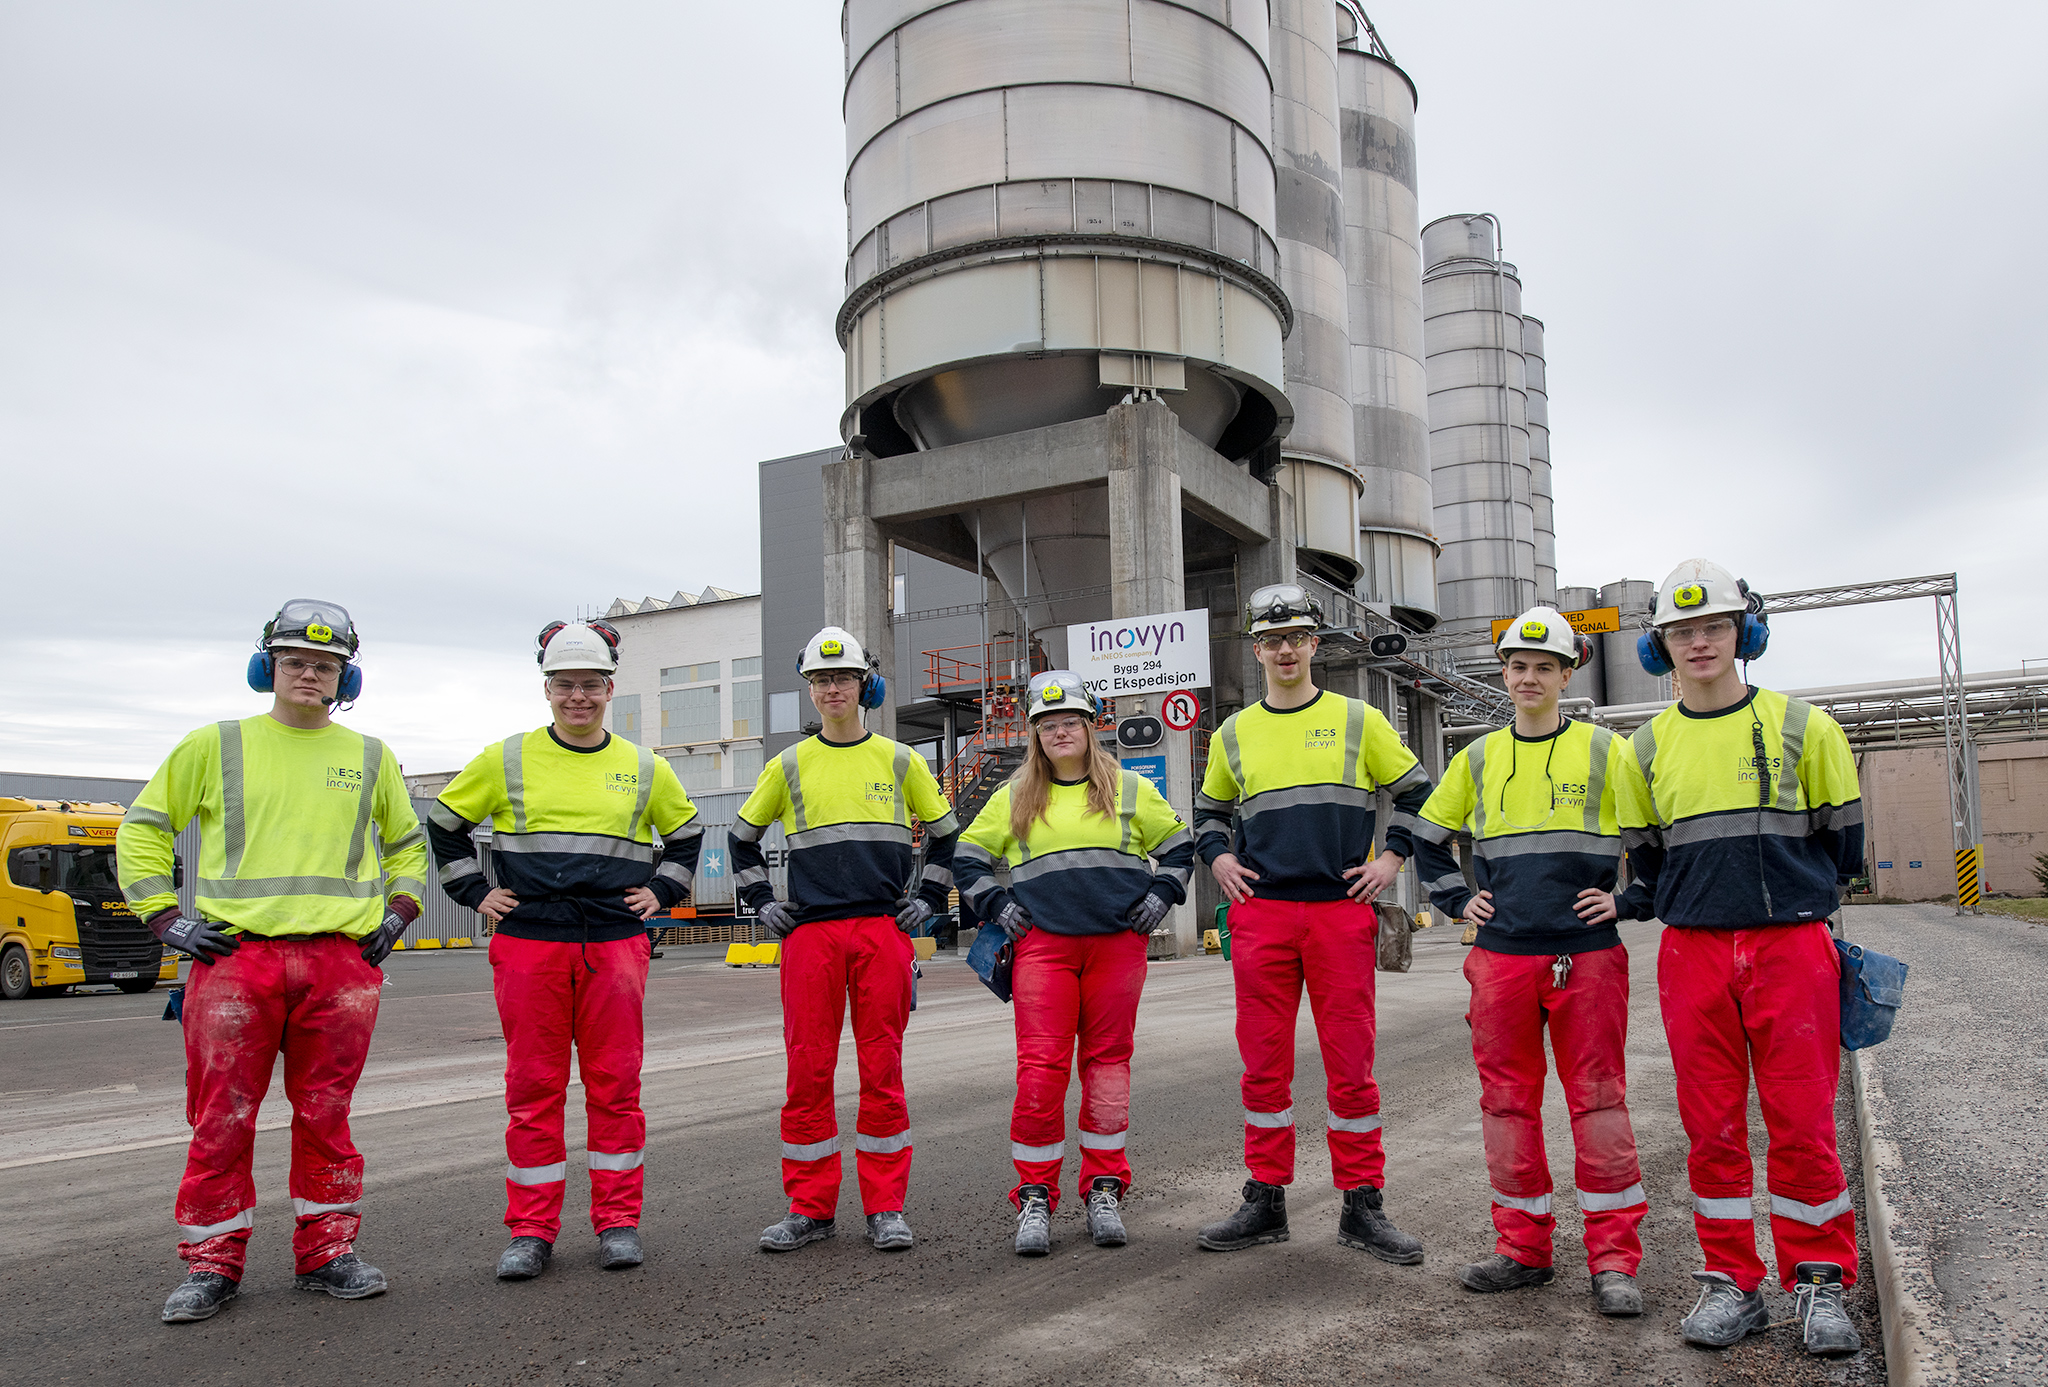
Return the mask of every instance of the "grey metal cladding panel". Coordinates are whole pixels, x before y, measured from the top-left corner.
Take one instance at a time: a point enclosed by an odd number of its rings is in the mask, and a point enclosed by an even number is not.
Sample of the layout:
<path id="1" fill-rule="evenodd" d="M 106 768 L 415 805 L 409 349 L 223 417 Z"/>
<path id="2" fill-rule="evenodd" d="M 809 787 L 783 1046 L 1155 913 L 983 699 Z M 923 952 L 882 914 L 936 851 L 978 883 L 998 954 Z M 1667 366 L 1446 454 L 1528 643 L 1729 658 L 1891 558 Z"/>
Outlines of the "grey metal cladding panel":
<path id="1" fill-rule="evenodd" d="M 1219 222 L 1228 222 L 1235 231 L 1239 242 L 1248 248 L 1251 243 L 1251 226 L 1241 215 L 1230 209 L 1218 209 L 1214 203 L 1171 189 L 1157 188 L 1152 195 L 1153 234 L 1156 238 L 1207 249 L 1217 249 Z M 1249 249 L 1243 255 L 1227 250 L 1223 253 L 1249 260 Z"/>
<path id="2" fill-rule="evenodd" d="M 1322 251 L 1341 264 L 1344 245 L 1343 202 L 1339 190 L 1315 175 L 1294 168 L 1282 166 L 1276 170 L 1277 223 L 1279 237 L 1298 241 Z"/>
<path id="3" fill-rule="evenodd" d="M 888 35 L 891 30 L 919 14 L 953 5 L 956 0 L 848 0 L 845 9 L 845 33 L 849 58 L 856 66 L 875 44 Z"/>
<path id="4" fill-rule="evenodd" d="M 1378 405 L 1407 412 L 1425 422 L 1428 414 L 1428 389 L 1425 369 L 1420 361 L 1403 353 L 1361 345 L 1354 339 L 1351 354 L 1352 397 L 1360 403 Z"/>
<path id="5" fill-rule="evenodd" d="M 1406 412 L 1371 405 L 1355 404 L 1353 409 L 1355 425 L 1356 453 L 1360 467 L 1389 470 L 1415 476 L 1430 484 L 1433 477 L 1429 456 L 1426 421 Z M 1416 528 L 1427 528 L 1426 522 L 1418 522 Z"/>
<path id="6" fill-rule="evenodd" d="M 1427 352 L 1430 356 L 1463 350 L 1481 353 L 1497 361 L 1505 339 L 1508 356 L 1519 359 L 1520 355 L 1516 320 L 1492 311 L 1428 311 L 1427 292 L 1425 288 L 1425 332 Z"/>
<path id="7" fill-rule="evenodd" d="M 1527 420 L 1532 430 L 1539 427 L 1548 430 L 1547 393 L 1533 389 L 1527 392 Z"/>
<path id="8" fill-rule="evenodd" d="M 993 188 L 983 187 L 971 189 L 936 199 L 929 204 L 929 250 L 936 251 L 993 238 L 997 235 L 996 194 Z"/>
<path id="9" fill-rule="evenodd" d="M 1103 83 L 1127 87 L 1132 80 L 1126 0 L 975 0 L 923 14 L 900 31 L 901 110 L 905 115 L 968 92 L 1039 83 Z"/>
<path id="10" fill-rule="evenodd" d="M 1264 62 L 1233 34 L 1184 6 L 1153 0 L 1131 0 L 1130 17 L 1133 51 L 1131 79 L 1137 86 L 1179 95 L 1221 112 L 1253 135 L 1270 151 L 1272 82 Z"/>
<path id="11" fill-rule="evenodd" d="M 1531 392 L 1541 392 L 1547 390 L 1547 364 L 1542 356 L 1531 353 L 1525 348 L 1523 353 L 1526 385 Z"/>
<path id="12" fill-rule="evenodd" d="M 1246 263 L 1255 263 L 1263 236 L 1248 218 L 1232 209 L 1218 207 L 1216 216 L 1214 249 L 1225 256 Z M 1266 272 L 1270 275 L 1275 271 L 1275 257 L 1269 253 L 1263 263 Z"/>
<path id="13" fill-rule="evenodd" d="M 1413 135 L 1392 121 L 1354 108 L 1345 108 L 1340 113 L 1343 164 L 1346 169 L 1357 169 L 1382 176 L 1399 184 L 1412 194 L 1416 192 L 1416 148 Z"/>
<path id="14" fill-rule="evenodd" d="M 1386 64 L 1355 50 L 1339 49 L 1337 56 L 1340 100 L 1343 107 L 1393 121 L 1412 131 L 1415 118 L 1415 94 L 1405 79 Z"/>
<path id="15" fill-rule="evenodd" d="M 1348 401 L 1350 393 L 1350 345 L 1347 334 L 1335 324 L 1316 317 L 1297 315 L 1296 325 L 1283 344 L 1287 386 L 1290 394 L 1297 382 L 1331 391 Z"/>
<path id="16" fill-rule="evenodd" d="M 1009 173 L 1013 179 L 1039 179 L 1066 176 L 1136 181 L 1179 187 L 1227 205 L 1238 205 L 1238 193 L 1272 188 L 1271 162 L 1255 152 L 1264 166 L 1240 167 L 1233 180 L 1231 123 L 1212 110 L 1154 92 L 1130 88 L 1039 86 L 1009 92 Z M 1271 193 L 1240 207 L 1264 227 L 1272 227 Z"/>
<path id="17" fill-rule="evenodd" d="M 843 114 L 845 125 L 846 157 L 850 161 L 874 134 L 898 116 L 898 98 L 896 68 L 896 44 L 884 43 L 870 51 L 848 78 L 843 99 Z"/>
<path id="18" fill-rule="evenodd" d="M 1073 181 L 1068 178 L 1006 183 L 997 189 L 1000 234 L 1007 236 L 1070 232 L 1074 230 L 1075 191 Z"/>
<path id="19" fill-rule="evenodd" d="M 1364 493 L 1359 504 L 1360 526 L 1375 526 L 1427 534 L 1434 531 L 1432 487 L 1427 477 L 1389 468 L 1369 466 L 1363 469 Z"/>
<path id="20" fill-rule="evenodd" d="M 1506 443 L 1498 419 L 1492 422 L 1462 425 L 1438 425 L 1433 410 L 1430 437 L 1430 454 L 1432 467 L 1437 468 L 1487 461 L 1506 462 L 1501 455 Z"/>
<path id="21" fill-rule="evenodd" d="M 1231 0 L 1227 6 L 1228 22 L 1244 42 L 1260 56 L 1262 62 L 1270 60 L 1271 10 L 1265 0 Z M 1196 7 L 1210 13 L 1213 9 L 1212 4 L 1198 3 Z"/>
<path id="22" fill-rule="evenodd" d="M 1454 505 L 1486 503 L 1507 503 L 1512 494 L 1511 465 L 1503 462 L 1453 464 L 1449 466 L 1433 465 L 1431 475 L 1434 502 L 1439 512 Z"/>
<path id="23" fill-rule="evenodd" d="M 969 95 L 906 115 L 863 149 L 847 174 L 850 223 L 856 235 L 903 210 L 943 194 L 1005 181 L 1003 93 L 986 92 Z"/>
<path id="24" fill-rule="evenodd" d="M 1504 380 L 1503 372 L 1506 365 L 1497 352 L 1453 350 L 1432 353 L 1425 361 L 1432 395 L 1463 388 L 1479 388 L 1498 392 L 1504 384 L 1512 384 L 1512 380 Z M 1499 418 L 1500 407 L 1497 402 L 1486 417 Z"/>
<path id="25" fill-rule="evenodd" d="M 1514 277 L 1497 275 L 1490 271 L 1425 274 L 1422 291 L 1425 313 L 1432 317 L 1442 313 L 1479 310 L 1497 312 L 1502 301 L 1501 288 L 1505 284 L 1510 311 L 1518 310 L 1519 292 Z"/>

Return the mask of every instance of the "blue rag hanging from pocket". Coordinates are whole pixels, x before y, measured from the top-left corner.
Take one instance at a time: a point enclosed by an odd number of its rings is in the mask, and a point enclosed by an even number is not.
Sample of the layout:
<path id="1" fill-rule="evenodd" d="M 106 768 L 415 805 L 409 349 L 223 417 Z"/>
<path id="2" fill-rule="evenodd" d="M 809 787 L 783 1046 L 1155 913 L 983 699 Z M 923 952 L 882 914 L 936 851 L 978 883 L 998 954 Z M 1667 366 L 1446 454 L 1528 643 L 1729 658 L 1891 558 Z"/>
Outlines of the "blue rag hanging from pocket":
<path id="1" fill-rule="evenodd" d="M 1877 1045 L 1889 1037 L 1902 1000 L 1908 965 L 1900 960 L 1837 938 L 1834 943 L 1840 957 L 1841 1044 L 1844 1049 L 1853 1051 Z"/>
<path id="2" fill-rule="evenodd" d="M 968 954 L 967 961 L 984 984 L 1003 1002 L 1011 1001 L 1011 975 L 1013 956 L 1013 946 L 1001 928 L 992 923 L 982 925 Z"/>

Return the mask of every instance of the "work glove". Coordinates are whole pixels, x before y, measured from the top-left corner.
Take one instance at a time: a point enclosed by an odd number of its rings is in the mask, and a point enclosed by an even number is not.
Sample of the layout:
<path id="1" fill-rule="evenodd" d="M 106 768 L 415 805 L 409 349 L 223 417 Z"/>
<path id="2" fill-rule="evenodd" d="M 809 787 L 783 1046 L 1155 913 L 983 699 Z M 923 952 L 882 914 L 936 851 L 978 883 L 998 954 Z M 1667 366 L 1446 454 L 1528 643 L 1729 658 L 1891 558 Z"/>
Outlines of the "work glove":
<path id="1" fill-rule="evenodd" d="M 929 903 L 920 898 L 913 898 L 906 901 L 895 916 L 897 926 L 904 934 L 914 937 L 921 935 L 925 926 L 937 913 Z"/>
<path id="2" fill-rule="evenodd" d="M 1126 917 L 1130 929 L 1135 933 L 1149 936 L 1172 908 L 1172 904 L 1155 892 L 1148 892 L 1128 913 Z"/>
<path id="3" fill-rule="evenodd" d="M 1006 902 L 992 920 L 1013 943 L 1020 940 L 1031 927 L 1032 922 L 1023 907 L 1013 899 Z"/>
<path id="4" fill-rule="evenodd" d="M 772 900 L 758 910 L 758 917 L 777 939 L 785 939 L 797 926 L 795 912 L 790 904 L 777 900 Z"/>
<path id="5" fill-rule="evenodd" d="M 364 962 L 374 967 L 380 966 L 392 950 L 393 946 L 408 927 L 410 922 L 394 910 L 385 915 L 378 929 L 362 938 L 360 951 Z"/>
<path id="6" fill-rule="evenodd" d="M 223 931 L 213 922 L 200 918 L 182 916 L 175 907 L 159 912 L 146 923 L 155 936 L 167 946 L 185 953 L 201 963 L 211 967 L 216 959 L 234 953 L 240 946 L 239 938 Z"/>

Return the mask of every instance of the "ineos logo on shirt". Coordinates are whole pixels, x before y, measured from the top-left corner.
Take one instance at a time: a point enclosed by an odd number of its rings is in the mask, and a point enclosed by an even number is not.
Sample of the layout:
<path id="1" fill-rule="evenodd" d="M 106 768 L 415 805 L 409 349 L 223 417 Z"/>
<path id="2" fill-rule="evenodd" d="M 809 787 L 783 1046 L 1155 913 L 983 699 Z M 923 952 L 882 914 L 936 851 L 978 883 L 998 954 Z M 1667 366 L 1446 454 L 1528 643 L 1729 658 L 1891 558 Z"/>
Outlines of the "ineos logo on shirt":
<path id="1" fill-rule="evenodd" d="M 605 788 L 610 791 L 627 794 L 638 793 L 638 777 L 636 772 L 614 772 L 606 774 L 604 781 Z"/>
<path id="2" fill-rule="evenodd" d="M 363 782 L 363 772 L 358 768 L 329 766 L 326 771 L 326 787 L 347 792 L 357 792 L 361 790 Z"/>
<path id="3" fill-rule="evenodd" d="M 866 788 L 866 799 L 872 802 L 893 802 L 896 795 L 896 787 L 892 782 L 868 782 Z"/>
<path id="4" fill-rule="evenodd" d="M 1739 782 L 1752 783 L 1758 779 L 1753 755 L 1742 755 L 1737 758 L 1737 778 Z M 1775 779 L 1780 773 L 1782 764 L 1782 757 L 1767 757 L 1767 768 Z"/>
<path id="5" fill-rule="evenodd" d="M 1333 728 L 1310 728 L 1305 732 L 1304 749 L 1321 749 L 1335 746 L 1339 729 Z"/>

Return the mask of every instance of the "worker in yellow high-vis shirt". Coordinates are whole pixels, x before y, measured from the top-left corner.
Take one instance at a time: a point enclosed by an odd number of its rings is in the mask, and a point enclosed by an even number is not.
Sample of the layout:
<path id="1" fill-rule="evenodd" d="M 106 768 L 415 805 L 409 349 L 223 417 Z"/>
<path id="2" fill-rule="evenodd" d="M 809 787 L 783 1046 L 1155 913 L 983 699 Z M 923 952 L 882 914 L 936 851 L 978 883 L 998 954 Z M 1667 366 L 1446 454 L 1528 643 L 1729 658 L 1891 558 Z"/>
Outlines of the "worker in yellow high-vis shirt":
<path id="1" fill-rule="evenodd" d="M 186 735 L 125 815 L 116 843 L 119 880 L 129 904 L 161 940 L 196 959 L 182 1003 L 192 1141 L 175 1205 L 189 1276 L 169 1295 L 161 1316 L 166 1323 L 210 1318 L 240 1288 L 255 1202 L 251 1163 L 256 1118 L 280 1050 L 294 1116 L 291 1171 L 297 1286 L 350 1300 L 383 1294 L 386 1277 L 355 1255 L 364 1164 L 351 1139 L 347 1115 L 377 1017 L 382 959 L 422 906 L 427 849 L 396 758 L 381 742 L 331 721 L 331 710 L 360 694 L 359 640 L 347 612 L 335 603 L 295 598 L 267 625 L 247 671 L 250 685 L 275 697 L 269 714 L 210 725 Z M 182 915 L 173 886 L 174 837 L 196 816 L 203 836 L 194 915 Z"/>

